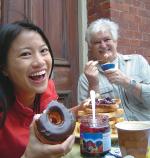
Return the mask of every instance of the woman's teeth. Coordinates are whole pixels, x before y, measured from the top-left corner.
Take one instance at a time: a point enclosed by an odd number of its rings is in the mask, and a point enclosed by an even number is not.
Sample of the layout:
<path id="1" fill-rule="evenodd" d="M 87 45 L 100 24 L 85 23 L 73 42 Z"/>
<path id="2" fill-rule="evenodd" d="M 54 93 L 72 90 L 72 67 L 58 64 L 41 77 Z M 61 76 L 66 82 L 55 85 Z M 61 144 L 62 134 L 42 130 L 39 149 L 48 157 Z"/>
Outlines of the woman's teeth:
<path id="1" fill-rule="evenodd" d="M 42 71 L 31 74 L 31 77 L 43 75 L 47 72 L 44 70 L 42 70 Z"/>
<path id="2" fill-rule="evenodd" d="M 44 70 L 41 71 L 33 73 L 29 76 L 29 78 L 36 82 L 40 82 L 44 80 L 46 76 L 46 71 Z"/>

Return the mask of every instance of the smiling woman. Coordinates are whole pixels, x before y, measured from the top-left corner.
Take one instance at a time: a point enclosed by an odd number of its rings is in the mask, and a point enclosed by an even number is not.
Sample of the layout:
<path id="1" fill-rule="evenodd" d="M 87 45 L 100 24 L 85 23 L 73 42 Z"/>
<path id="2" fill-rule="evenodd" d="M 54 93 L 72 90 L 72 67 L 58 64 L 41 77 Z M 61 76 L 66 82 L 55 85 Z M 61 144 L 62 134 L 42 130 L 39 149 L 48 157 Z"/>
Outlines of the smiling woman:
<path id="1" fill-rule="evenodd" d="M 30 106 L 34 103 L 33 102 L 34 98 L 37 93 L 42 93 L 46 90 L 52 65 L 52 58 L 49 51 L 48 47 L 42 38 L 37 32 L 25 30 L 20 33 L 12 43 L 8 53 L 8 59 L 6 68 L 4 70 L 7 77 L 11 79 L 11 82 L 13 82 L 13 86 L 15 90 L 15 93 L 22 103 L 26 103 L 28 97 L 29 98 L 31 102 L 27 105 Z"/>
<path id="2" fill-rule="evenodd" d="M 0 148 L 1 157 L 6 158 L 11 158 L 9 157 L 18 158 L 34 158 L 32 157 L 39 158 L 43 157 L 48 158 L 50 157 L 47 155 L 58 157 L 60 157 L 71 150 L 71 148 L 74 142 L 74 136 L 70 135 L 66 140 L 57 146 L 53 145 L 43 144 L 36 138 L 33 125 L 34 125 L 36 118 L 40 115 L 34 115 L 37 113 L 42 113 L 43 111 L 52 100 L 57 100 L 58 96 L 55 90 L 54 82 L 50 79 L 53 68 L 54 62 L 52 51 L 49 43 L 45 35 L 41 29 L 35 25 L 29 22 L 25 21 L 19 21 L 17 22 L 8 24 L 1 26 L 0 31 L 0 98 L 0 106 L 1 110 L 0 115 L 1 126 L 0 131 L 0 139 L 1 143 Z"/>

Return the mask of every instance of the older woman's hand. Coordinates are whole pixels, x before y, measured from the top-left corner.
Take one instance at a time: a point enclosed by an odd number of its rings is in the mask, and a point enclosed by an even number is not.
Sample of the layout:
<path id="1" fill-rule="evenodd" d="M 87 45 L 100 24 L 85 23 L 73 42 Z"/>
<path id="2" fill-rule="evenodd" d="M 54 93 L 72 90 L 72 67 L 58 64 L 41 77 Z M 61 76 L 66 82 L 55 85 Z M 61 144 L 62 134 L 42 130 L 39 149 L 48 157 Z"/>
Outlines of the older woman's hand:
<path id="1" fill-rule="evenodd" d="M 89 82 L 89 83 L 93 83 L 94 84 L 99 82 L 98 77 L 98 72 L 99 74 L 97 66 L 98 62 L 99 61 L 94 61 L 90 60 L 92 61 L 87 62 L 84 69 L 84 73 L 87 78 Z"/>
<path id="2" fill-rule="evenodd" d="M 130 82 L 130 81 L 129 77 L 122 72 L 121 73 L 120 69 L 115 69 L 113 70 L 106 70 L 104 73 L 106 77 L 107 77 L 110 82 L 110 83 L 114 83 L 115 84 L 120 85 L 126 88 L 127 87 L 129 86 Z"/>
<path id="3" fill-rule="evenodd" d="M 61 144 L 52 145 L 46 144 L 41 143 L 36 137 L 35 134 L 34 129 L 33 125 L 34 127 L 35 118 L 36 120 L 38 116 L 37 114 L 34 118 L 34 119 L 31 125 L 30 126 L 30 135 L 29 142 L 27 146 L 24 154 L 21 158 L 58 158 L 65 155 L 69 152 L 71 151 L 73 145 L 75 140 L 75 136 L 73 135 L 71 135 Z"/>

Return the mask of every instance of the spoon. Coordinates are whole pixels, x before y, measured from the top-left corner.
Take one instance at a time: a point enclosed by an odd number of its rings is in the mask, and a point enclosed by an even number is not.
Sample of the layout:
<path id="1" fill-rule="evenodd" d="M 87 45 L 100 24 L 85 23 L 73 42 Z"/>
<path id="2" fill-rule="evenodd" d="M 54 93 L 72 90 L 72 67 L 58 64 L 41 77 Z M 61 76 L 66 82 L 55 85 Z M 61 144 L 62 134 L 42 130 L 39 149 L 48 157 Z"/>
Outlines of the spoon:
<path id="1" fill-rule="evenodd" d="M 90 91 L 90 95 L 92 106 L 92 117 L 93 125 L 94 127 L 96 122 L 95 115 L 95 99 L 96 95 L 94 90 L 92 90 Z"/>

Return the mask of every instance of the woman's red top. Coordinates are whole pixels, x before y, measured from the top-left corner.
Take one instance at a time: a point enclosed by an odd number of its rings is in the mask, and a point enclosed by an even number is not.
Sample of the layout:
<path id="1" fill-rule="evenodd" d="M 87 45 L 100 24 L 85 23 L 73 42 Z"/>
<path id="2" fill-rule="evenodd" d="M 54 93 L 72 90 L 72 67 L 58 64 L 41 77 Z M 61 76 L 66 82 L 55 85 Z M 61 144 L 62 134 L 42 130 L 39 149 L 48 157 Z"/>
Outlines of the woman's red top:
<path id="1" fill-rule="evenodd" d="M 16 100 L 16 101 L 12 107 L 10 109 L 7 114 L 7 116 L 4 127 L 3 126 L 0 130 L 0 157 L 3 158 L 20 158 L 23 154 L 28 143 L 29 137 L 29 127 L 32 121 L 34 114 L 35 114 L 31 108 L 27 107 Z M 51 80 L 50 79 L 46 92 L 42 94 L 40 101 L 40 106 L 41 112 L 47 107 L 48 103 L 52 101 L 53 100 L 57 100 L 58 98 L 58 96 L 55 89 L 54 82 Z"/>

